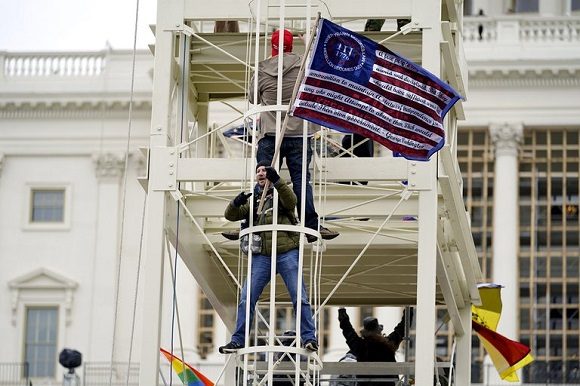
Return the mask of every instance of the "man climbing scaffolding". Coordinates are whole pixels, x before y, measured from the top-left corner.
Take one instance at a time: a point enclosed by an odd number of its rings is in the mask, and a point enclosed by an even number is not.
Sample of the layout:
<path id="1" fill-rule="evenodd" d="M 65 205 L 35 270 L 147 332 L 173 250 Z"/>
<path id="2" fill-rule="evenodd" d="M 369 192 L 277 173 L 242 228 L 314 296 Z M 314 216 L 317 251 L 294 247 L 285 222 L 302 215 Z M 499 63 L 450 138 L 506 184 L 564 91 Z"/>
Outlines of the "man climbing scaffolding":
<path id="1" fill-rule="evenodd" d="M 250 325 L 253 318 L 256 303 L 263 290 L 270 280 L 270 276 L 272 260 L 272 231 L 255 233 L 251 241 L 241 240 L 242 249 L 245 254 L 250 248 L 252 252 L 252 262 L 250 283 L 245 282 L 240 298 L 235 331 L 229 343 L 219 348 L 220 353 L 233 353 L 244 346 L 246 323 L 246 303 L 248 284 L 250 289 Z M 297 200 L 294 193 L 273 167 L 264 161 L 257 164 L 256 177 L 257 182 L 253 193 L 255 202 L 253 220 L 255 225 L 273 224 L 273 189 L 278 190 L 279 198 L 277 224 L 292 224 Z M 276 243 L 276 272 L 280 274 L 289 292 L 295 312 L 297 308 L 298 280 L 299 268 L 298 263 L 299 253 L 298 249 L 300 233 L 285 231 L 278 231 Z M 312 313 L 305 286 L 302 280 L 301 297 L 301 338 L 305 349 L 314 352 L 318 350 L 318 346 Z M 241 192 L 230 202 L 225 211 L 225 218 L 231 221 L 245 220 L 249 223 L 251 206 L 248 200 L 252 193 Z M 274 186 L 268 189 L 261 214 L 257 212 L 260 199 L 267 180 Z"/>
<path id="2" fill-rule="evenodd" d="M 257 100 L 254 100 L 254 86 L 256 74 L 254 74 L 249 84 L 248 95 L 250 103 L 266 106 L 277 104 L 278 80 L 278 60 L 281 56 L 283 61 L 282 78 L 282 104 L 289 104 L 300 69 L 301 57 L 293 52 L 293 34 L 288 30 L 283 30 L 282 50 L 278 48 L 280 31 L 276 30 L 272 35 L 271 42 L 272 56 L 258 63 L 257 94 Z M 298 201 L 298 213 L 301 213 L 302 201 L 303 130 L 304 120 L 289 116 L 280 146 L 280 166 L 285 158 L 291 179 L 292 185 Z M 320 232 L 322 239 L 328 240 L 336 238 L 340 233 L 329 229 L 319 224 L 319 218 L 314 205 L 313 193 L 310 181 L 310 164 L 312 157 L 312 137 L 318 126 L 308 123 L 307 137 L 305 199 L 305 226 L 309 228 Z M 260 114 L 259 123 L 259 135 L 258 148 L 256 156 L 258 162 L 264 161 L 271 165 L 276 149 L 276 111 L 267 111 Z M 235 240 L 239 238 L 239 231 L 228 231 L 221 234 L 228 239 Z M 317 236 L 306 234 L 307 241 L 311 243 L 317 241 Z M 281 113 L 281 119 L 284 119 L 285 113 Z M 278 54 L 282 51 L 282 55 Z"/>
<path id="3" fill-rule="evenodd" d="M 279 48 L 280 30 L 276 30 L 272 35 L 271 40 L 272 56 L 258 64 L 258 93 L 257 100 L 254 100 L 254 78 L 250 81 L 248 93 L 250 103 L 265 105 L 277 105 L 278 79 L 278 61 L 281 57 L 283 61 L 282 78 L 282 104 L 289 104 L 300 69 L 301 57 L 293 52 L 293 34 L 287 29 L 283 30 L 282 49 Z M 302 207 L 301 196 L 302 188 L 303 119 L 288 116 L 287 125 L 280 146 L 280 164 L 285 157 L 294 190 L 298 200 L 298 213 Z M 268 111 L 260 114 L 260 139 L 258 143 L 257 162 L 266 161 L 271 164 L 275 152 L 276 134 L 276 111 Z M 308 124 L 306 162 L 305 226 L 318 231 L 318 215 L 315 209 L 309 169 L 312 156 L 312 142 L 311 138 L 315 131 L 315 125 Z M 332 231 L 321 225 L 319 231 L 323 239 L 329 240 L 339 236 L 338 232 Z M 307 234 L 307 242 L 314 242 L 317 237 Z M 281 118 L 283 121 L 285 113 L 281 113 Z"/>

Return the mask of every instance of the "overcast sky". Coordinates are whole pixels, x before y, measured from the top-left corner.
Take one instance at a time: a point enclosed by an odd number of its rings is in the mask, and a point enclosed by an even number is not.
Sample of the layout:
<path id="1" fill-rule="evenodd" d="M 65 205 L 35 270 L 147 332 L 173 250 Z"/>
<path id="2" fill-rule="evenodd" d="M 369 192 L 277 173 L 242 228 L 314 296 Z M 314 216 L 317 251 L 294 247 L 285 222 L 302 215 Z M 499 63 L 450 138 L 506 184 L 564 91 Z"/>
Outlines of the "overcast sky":
<path id="1" fill-rule="evenodd" d="M 107 41 L 115 49 L 132 48 L 133 44 L 136 4 L 137 0 L 0 0 L 0 51 L 91 51 L 104 49 Z M 155 23 L 156 0 L 139 0 L 139 26 L 137 34 L 138 48 L 146 48 L 148 43 L 153 43 L 154 39 L 148 25 Z"/>

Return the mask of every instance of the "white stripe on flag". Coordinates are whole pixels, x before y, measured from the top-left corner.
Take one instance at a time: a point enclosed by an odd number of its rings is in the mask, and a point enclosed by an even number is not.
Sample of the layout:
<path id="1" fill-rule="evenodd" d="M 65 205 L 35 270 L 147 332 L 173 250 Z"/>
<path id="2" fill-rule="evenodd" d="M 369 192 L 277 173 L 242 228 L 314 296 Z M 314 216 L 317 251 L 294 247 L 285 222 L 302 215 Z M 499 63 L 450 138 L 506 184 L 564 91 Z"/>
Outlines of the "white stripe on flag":
<path id="1" fill-rule="evenodd" d="M 353 108 L 360 110 L 362 114 L 366 114 L 374 116 L 393 126 L 397 127 L 401 129 L 410 131 L 439 143 L 442 137 L 427 129 L 407 121 L 395 118 L 386 113 L 386 112 L 366 103 L 359 101 L 335 91 L 303 84 L 300 88 L 300 91 L 317 96 L 325 97 L 336 100 Z M 383 105 L 387 104 L 392 105 L 398 105 L 398 111 L 402 111 L 403 105 L 389 101 L 388 100 L 387 103 L 383 103 Z"/>
<path id="2" fill-rule="evenodd" d="M 449 102 L 450 98 L 446 94 L 439 90 L 433 87 L 414 79 L 408 75 L 398 72 L 375 63 L 373 66 L 373 71 L 384 75 L 401 81 L 412 86 L 421 90 L 446 104 Z"/>
<path id="3" fill-rule="evenodd" d="M 428 125 L 439 129 L 443 129 L 442 123 L 434 119 L 428 115 L 410 106 L 393 101 L 378 93 L 368 88 L 344 78 L 317 71 L 311 70 L 307 76 L 316 79 L 326 81 L 360 92 L 390 108 L 400 111 L 413 116 L 423 121 Z M 396 86 L 388 85 L 393 87 L 398 95 L 421 104 L 428 108 L 431 107 L 419 102 L 423 101 L 434 106 L 435 108 L 440 110 L 438 106 L 413 93 L 406 94 L 412 98 L 401 94 L 407 91 Z M 375 81 L 378 83 L 384 84 L 377 80 Z M 414 100 L 415 97 L 421 99 L 417 100 Z M 378 86 L 382 88 L 379 84 Z"/>
<path id="4" fill-rule="evenodd" d="M 375 85 L 383 90 L 397 95 L 410 101 L 418 103 L 429 109 L 434 111 L 438 115 L 440 115 L 442 111 L 440 107 L 436 103 L 432 102 L 425 98 L 408 90 L 382 81 L 371 77 L 368 82 Z"/>
<path id="5" fill-rule="evenodd" d="M 380 126 L 349 113 L 331 107 L 320 103 L 298 99 L 296 99 L 296 106 L 302 108 L 324 114 L 331 117 L 359 126 L 361 129 L 365 129 L 373 132 L 381 137 L 398 144 L 418 150 L 430 150 L 434 146 L 423 143 L 401 136 L 394 134 Z"/>

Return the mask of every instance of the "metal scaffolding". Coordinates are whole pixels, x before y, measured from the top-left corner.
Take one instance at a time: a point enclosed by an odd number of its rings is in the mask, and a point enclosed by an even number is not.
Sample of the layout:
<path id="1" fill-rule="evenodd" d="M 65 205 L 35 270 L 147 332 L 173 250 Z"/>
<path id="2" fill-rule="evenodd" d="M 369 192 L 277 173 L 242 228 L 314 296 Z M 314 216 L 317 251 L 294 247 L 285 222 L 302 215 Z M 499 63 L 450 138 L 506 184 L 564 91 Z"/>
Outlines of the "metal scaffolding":
<path id="1" fill-rule="evenodd" d="M 252 143 L 233 144 L 222 135 L 225 127 L 211 127 L 208 122 L 208 104 L 217 101 L 245 100 L 250 76 L 258 61 L 267 56 L 267 41 L 272 28 L 287 27 L 309 33 L 317 14 L 348 26 L 367 19 L 408 20 L 403 32 L 385 31 L 365 33 L 374 41 L 388 41 L 387 46 L 439 76 L 465 96 L 466 65 L 461 50 L 461 4 L 453 0 L 345 1 L 300 0 L 296 2 L 254 0 L 249 3 L 213 0 L 210 6 L 198 0 L 158 0 L 153 100 L 147 176 L 141 181 L 147 190 L 145 288 L 140 384 L 158 384 L 163 251 L 166 234 L 173 243 L 179 230 L 179 242 L 175 248 L 227 327 L 233 331 L 239 291 L 251 261 L 240 257 L 238 243 L 221 239 L 220 232 L 235 226 L 222 219 L 226 203 L 241 190 L 250 190 L 254 182 L 255 148 Z M 471 304 L 480 302 L 477 284 L 482 277 L 461 192 L 461 178 L 455 153 L 457 120 L 464 117 L 460 101 L 445 117 L 446 146 L 427 162 L 410 161 L 385 154 L 372 158 L 332 157 L 325 151 L 315 151 L 312 168 L 316 207 L 321 217 L 341 231 L 340 238 L 308 244 L 301 238 L 300 263 L 316 315 L 326 305 L 416 305 L 416 354 L 415 363 L 392 366 L 392 374 L 414 373 L 416 385 L 430 385 L 434 377 L 436 304 L 445 304 L 456 336 L 456 384 L 470 384 Z M 340 373 L 339 364 L 326 364 L 295 342 L 294 346 L 283 346 L 271 327 L 265 345 L 249 344 L 236 355 L 242 381 L 270 385 L 274 374 L 289 374 L 312 385 L 323 374 Z M 266 325 L 274 326 L 276 305 L 290 300 L 281 282 L 274 277 L 263 297 L 270 310 Z M 216 20 L 238 21 L 241 32 L 216 33 L 208 30 Z M 231 121 L 243 121 L 248 129 L 262 108 L 249 106 Z M 333 145 L 333 136 L 324 129 L 315 141 L 315 148 L 324 150 Z M 275 351 L 292 354 L 293 361 L 282 363 L 274 358 Z M 296 51 L 303 53 L 304 43 L 295 42 Z M 344 181 L 368 181 L 368 185 L 348 184 Z M 283 230 L 282 226 L 276 223 L 266 229 Z M 288 107 L 280 104 L 273 109 L 284 112 Z M 360 372 L 369 375 L 371 363 Z M 294 230 L 308 232 L 301 223 Z M 266 363 L 257 360 L 263 353 Z M 354 368 L 342 369 L 353 374 Z"/>

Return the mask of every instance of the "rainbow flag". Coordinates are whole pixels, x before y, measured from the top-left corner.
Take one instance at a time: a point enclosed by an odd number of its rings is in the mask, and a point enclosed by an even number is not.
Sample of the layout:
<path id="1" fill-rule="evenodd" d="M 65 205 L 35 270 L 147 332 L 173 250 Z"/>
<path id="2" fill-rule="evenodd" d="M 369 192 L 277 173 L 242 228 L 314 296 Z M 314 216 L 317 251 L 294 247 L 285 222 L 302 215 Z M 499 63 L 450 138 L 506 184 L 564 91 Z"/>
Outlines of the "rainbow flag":
<path id="1" fill-rule="evenodd" d="M 477 334 L 495 366 L 502 379 L 511 382 L 520 382 L 516 371 L 531 363 L 534 359 L 530 353 L 531 351 L 529 347 L 519 342 L 511 340 L 496 332 L 502 309 L 501 294 L 500 294 L 502 286 L 494 284 L 485 284 L 479 286 L 479 291 L 482 302 L 480 307 L 472 306 L 472 326 Z"/>
<path id="2" fill-rule="evenodd" d="M 169 352 L 161 348 L 160 349 L 161 353 L 164 355 L 171 364 L 173 369 L 177 374 L 180 379 L 184 385 L 193 386 L 213 386 L 215 384 L 198 371 L 196 370 L 179 358 L 173 355 Z"/>

